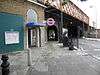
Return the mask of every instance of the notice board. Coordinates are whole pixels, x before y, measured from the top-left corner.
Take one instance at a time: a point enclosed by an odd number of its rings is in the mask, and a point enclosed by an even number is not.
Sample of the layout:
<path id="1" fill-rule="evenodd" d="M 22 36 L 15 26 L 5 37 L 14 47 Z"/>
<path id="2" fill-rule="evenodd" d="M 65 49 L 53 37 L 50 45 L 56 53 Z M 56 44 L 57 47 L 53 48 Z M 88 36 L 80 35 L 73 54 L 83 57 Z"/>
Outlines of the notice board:
<path id="1" fill-rule="evenodd" d="M 6 31 L 5 34 L 5 44 L 15 44 L 19 43 L 19 32 L 17 31 Z"/>

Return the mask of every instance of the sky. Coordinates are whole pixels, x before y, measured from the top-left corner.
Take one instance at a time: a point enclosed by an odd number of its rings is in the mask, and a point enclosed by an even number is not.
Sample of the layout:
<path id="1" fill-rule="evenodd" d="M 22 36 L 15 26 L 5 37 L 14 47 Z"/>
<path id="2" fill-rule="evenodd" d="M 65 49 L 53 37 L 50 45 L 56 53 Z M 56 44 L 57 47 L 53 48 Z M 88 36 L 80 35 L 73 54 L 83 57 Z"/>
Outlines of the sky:
<path id="1" fill-rule="evenodd" d="M 100 19 L 99 21 L 100 17 L 100 0 L 89 0 L 81 2 L 80 0 L 70 0 L 77 5 L 80 9 L 84 11 L 84 13 L 85 13 L 89 16 L 90 22 L 89 20 L 89 25 L 96 28 L 96 29 L 100 29 Z M 94 21 L 95 24 L 93 24 Z"/>

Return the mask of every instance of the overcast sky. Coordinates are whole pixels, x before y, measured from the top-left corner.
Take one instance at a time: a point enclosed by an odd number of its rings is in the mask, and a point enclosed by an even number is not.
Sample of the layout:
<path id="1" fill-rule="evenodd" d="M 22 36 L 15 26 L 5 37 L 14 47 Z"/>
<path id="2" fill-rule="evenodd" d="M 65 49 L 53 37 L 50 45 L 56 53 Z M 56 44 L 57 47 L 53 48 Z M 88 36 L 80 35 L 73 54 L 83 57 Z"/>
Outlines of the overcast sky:
<path id="1" fill-rule="evenodd" d="M 87 14 L 90 18 L 90 25 L 93 26 L 93 21 L 96 22 L 97 22 L 97 26 L 95 25 L 96 28 L 100 29 L 100 0 L 89 0 L 81 2 L 80 0 L 70 0 L 73 2 Z"/>

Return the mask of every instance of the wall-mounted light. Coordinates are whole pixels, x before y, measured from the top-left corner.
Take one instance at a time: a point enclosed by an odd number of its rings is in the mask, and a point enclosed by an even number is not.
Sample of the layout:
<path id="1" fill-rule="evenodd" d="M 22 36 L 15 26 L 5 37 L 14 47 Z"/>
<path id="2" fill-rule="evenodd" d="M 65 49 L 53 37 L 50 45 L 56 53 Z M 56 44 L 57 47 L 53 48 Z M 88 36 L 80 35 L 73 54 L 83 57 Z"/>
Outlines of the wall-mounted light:
<path id="1" fill-rule="evenodd" d="M 86 0 L 79 0 L 82 1 L 88 1 Z"/>

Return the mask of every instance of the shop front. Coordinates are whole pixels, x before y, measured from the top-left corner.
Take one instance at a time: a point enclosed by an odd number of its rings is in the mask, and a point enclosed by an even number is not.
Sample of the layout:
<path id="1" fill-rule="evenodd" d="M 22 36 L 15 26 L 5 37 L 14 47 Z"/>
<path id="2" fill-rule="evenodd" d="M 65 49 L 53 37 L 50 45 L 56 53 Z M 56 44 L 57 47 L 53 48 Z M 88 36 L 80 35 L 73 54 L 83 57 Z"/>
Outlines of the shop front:
<path id="1" fill-rule="evenodd" d="M 47 18 L 47 33 L 48 41 L 57 41 L 58 39 L 58 30 L 57 26 L 58 28 L 57 22 L 53 16 L 53 18 L 51 17 L 52 18 Z"/>
<path id="2" fill-rule="evenodd" d="M 28 47 L 41 47 L 42 42 L 42 38 L 40 37 L 44 36 L 42 32 L 41 34 L 42 29 L 40 28 L 43 27 L 43 29 L 46 25 L 46 21 L 45 23 L 41 22 L 39 22 L 38 18 L 39 16 L 37 12 L 37 10 L 29 9 L 28 8 L 27 15 L 27 21 L 26 25 L 27 31 L 27 35 L 28 41 L 27 39 L 28 45 Z M 44 37 L 44 39 L 45 39 L 45 38 Z"/>
<path id="3" fill-rule="evenodd" d="M 46 26 L 46 23 L 42 23 L 34 22 L 30 22 L 32 23 L 27 23 L 26 26 L 28 29 L 28 46 L 29 48 L 36 47 L 41 47 L 41 31 L 40 27 L 42 27 Z"/>
<path id="4" fill-rule="evenodd" d="M 3 37 L 0 37 L 0 53 L 6 53 L 10 52 L 21 51 L 25 49 L 25 50 L 30 47 L 37 47 L 44 46 L 45 44 L 46 39 L 45 36 L 46 35 L 45 30 L 46 32 L 45 25 L 47 24 L 43 23 L 44 21 L 44 10 L 45 6 L 41 4 L 37 3 L 33 1 L 32 2 L 27 0 L 28 1 L 23 0 L 19 1 L 21 0 L 3 0 L 1 1 L 0 2 L 0 27 L 1 25 L 0 30 L 0 35 Z"/>

